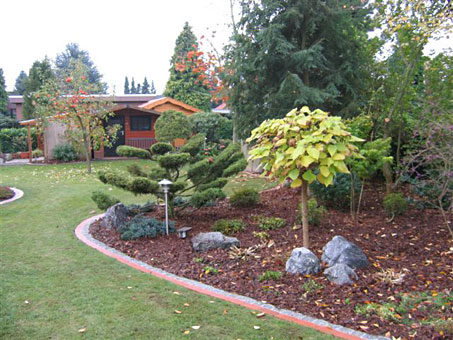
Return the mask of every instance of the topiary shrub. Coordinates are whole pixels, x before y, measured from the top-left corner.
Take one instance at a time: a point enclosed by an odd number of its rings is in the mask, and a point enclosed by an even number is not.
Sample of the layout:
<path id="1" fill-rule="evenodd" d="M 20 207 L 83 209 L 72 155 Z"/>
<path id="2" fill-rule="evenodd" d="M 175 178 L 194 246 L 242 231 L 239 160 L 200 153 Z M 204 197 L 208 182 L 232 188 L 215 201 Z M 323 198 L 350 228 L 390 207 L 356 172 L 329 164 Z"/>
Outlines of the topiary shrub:
<path id="1" fill-rule="evenodd" d="M 326 206 L 331 207 L 342 209 L 348 208 L 350 204 L 351 190 L 351 175 L 349 174 L 338 173 L 333 180 L 333 184 L 327 187 L 322 184 L 317 182 L 313 182 L 310 186 L 311 191 L 316 198 Z M 360 181 L 354 176 L 354 189 L 357 194 L 360 190 Z"/>
<path id="2" fill-rule="evenodd" d="M 122 145 L 117 147 L 116 152 L 119 156 L 126 157 L 137 157 L 143 159 L 149 159 L 151 155 L 147 150 L 129 146 L 125 145 Z"/>
<path id="3" fill-rule="evenodd" d="M 401 193 L 392 193 L 390 194 L 385 196 L 383 202 L 385 212 L 386 212 L 387 216 L 392 217 L 400 215 L 403 215 L 407 210 L 407 202 L 405 198 L 403 197 Z"/>
<path id="4" fill-rule="evenodd" d="M 206 190 L 194 193 L 191 197 L 190 200 L 190 204 L 195 207 L 201 207 L 213 202 L 218 199 L 224 199 L 226 196 L 224 192 L 221 189 L 217 188 L 211 188 Z"/>
<path id="5" fill-rule="evenodd" d="M 142 205 L 136 204 L 132 204 L 125 206 L 127 213 L 128 216 L 132 216 L 132 217 L 137 215 L 146 213 L 150 212 L 154 210 L 156 206 L 157 205 L 153 202 L 148 201 Z"/>
<path id="6" fill-rule="evenodd" d="M 286 220 L 282 218 L 274 217 L 256 216 L 255 219 L 258 223 L 258 227 L 261 229 L 266 230 L 272 230 L 281 228 L 285 226 L 286 224 Z"/>
<path id="7" fill-rule="evenodd" d="M 117 198 L 111 196 L 103 192 L 99 191 L 94 191 L 91 196 L 91 198 L 96 204 L 98 208 L 102 210 L 106 210 L 110 207 L 120 202 Z"/>
<path id="8" fill-rule="evenodd" d="M 127 224 L 119 228 L 120 236 L 122 240 L 132 240 L 144 237 L 148 237 L 153 238 L 159 235 L 164 235 L 166 232 L 165 227 L 165 223 L 154 218 L 148 218 L 141 215 L 137 215 L 130 220 Z M 173 221 L 169 221 L 169 232 L 175 232 L 174 223 Z"/>
<path id="9" fill-rule="evenodd" d="M 150 151 L 152 155 L 163 155 L 169 152 L 170 152 L 174 151 L 174 147 L 171 144 L 167 143 L 159 142 L 154 144 L 150 147 Z"/>
<path id="10" fill-rule="evenodd" d="M 74 148 L 71 144 L 67 143 L 63 143 L 65 144 L 59 144 L 54 147 L 52 151 L 52 157 L 57 160 L 68 162 L 76 160 L 78 156 Z"/>
<path id="11" fill-rule="evenodd" d="M 230 200 L 230 204 L 235 207 L 251 207 L 257 205 L 260 199 L 260 195 L 256 189 L 250 188 L 243 188 L 238 190 L 231 196 Z"/>
<path id="12" fill-rule="evenodd" d="M 229 235 L 245 230 L 245 225 L 241 220 L 235 219 L 220 219 L 222 220 L 217 220 L 211 227 L 212 231 L 220 232 L 224 234 Z"/>
<path id="13" fill-rule="evenodd" d="M 310 224 L 314 226 L 318 226 L 322 221 L 325 216 L 326 216 L 327 212 L 326 208 L 322 205 L 318 204 L 315 198 L 311 198 L 307 203 L 308 207 L 308 219 Z M 299 207 L 299 210 L 297 218 L 297 219 L 300 224 L 301 218 L 301 207 Z"/>

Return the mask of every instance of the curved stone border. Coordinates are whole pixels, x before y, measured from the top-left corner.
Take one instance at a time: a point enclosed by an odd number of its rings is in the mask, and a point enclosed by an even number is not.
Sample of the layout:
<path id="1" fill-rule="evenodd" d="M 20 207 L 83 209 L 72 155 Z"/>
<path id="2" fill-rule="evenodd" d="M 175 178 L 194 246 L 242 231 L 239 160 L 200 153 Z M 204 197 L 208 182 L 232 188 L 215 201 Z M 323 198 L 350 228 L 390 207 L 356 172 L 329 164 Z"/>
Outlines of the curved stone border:
<path id="1" fill-rule="evenodd" d="M 332 335 L 343 339 L 354 340 L 389 340 L 386 337 L 376 336 L 357 331 L 322 320 L 291 311 L 277 308 L 272 305 L 263 303 L 254 299 L 231 293 L 225 291 L 187 278 L 180 277 L 132 258 L 116 250 L 93 238 L 89 232 L 89 228 L 92 223 L 104 216 L 104 214 L 100 214 L 85 220 L 76 227 L 75 234 L 80 240 L 89 246 L 112 258 L 133 268 L 202 294 L 221 299 L 250 309 L 259 311 L 276 317 L 283 320 L 293 322 L 303 326 L 318 330 L 323 333 Z"/>
<path id="2" fill-rule="evenodd" d="M 12 202 L 21 198 L 24 196 L 24 192 L 21 190 L 16 188 L 10 187 L 9 188 L 14 192 L 14 196 L 11 198 L 0 202 L 0 206 L 1 205 Z"/>

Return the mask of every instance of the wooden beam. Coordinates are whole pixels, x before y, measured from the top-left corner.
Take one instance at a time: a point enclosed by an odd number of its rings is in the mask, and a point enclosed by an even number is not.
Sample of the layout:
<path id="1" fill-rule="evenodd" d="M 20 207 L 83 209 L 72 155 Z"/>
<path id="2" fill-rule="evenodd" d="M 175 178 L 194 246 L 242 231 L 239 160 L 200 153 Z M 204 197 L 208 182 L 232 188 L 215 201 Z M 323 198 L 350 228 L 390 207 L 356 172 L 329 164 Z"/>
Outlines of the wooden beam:
<path id="1" fill-rule="evenodd" d="M 29 124 L 27 125 L 28 129 L 28 145 L 29 159 L 30 164 L 32 161 L 32 148 L 31 131 L 31 125 Z"/>

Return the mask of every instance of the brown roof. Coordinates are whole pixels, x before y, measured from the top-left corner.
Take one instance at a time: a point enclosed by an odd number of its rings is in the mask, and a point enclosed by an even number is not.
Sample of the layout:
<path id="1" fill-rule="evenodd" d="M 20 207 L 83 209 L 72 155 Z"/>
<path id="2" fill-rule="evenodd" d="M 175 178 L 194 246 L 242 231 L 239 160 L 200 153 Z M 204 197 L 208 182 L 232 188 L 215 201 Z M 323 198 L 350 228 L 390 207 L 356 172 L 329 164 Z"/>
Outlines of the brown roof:
<path id="1" fill-rule="evenodd" d="M 139 105 L 139 107 L 147 109 L 154 109 L 159 106 L 168 103 L 170 103 L 176 106 L 179 106 L 189 111 L 191 111 L 195 113 L 201 111 L 201 110 L 178 100 L 168 97 L 161 97 L 163 98 L 159 98 L 151 100 L 146 103 Z"/>

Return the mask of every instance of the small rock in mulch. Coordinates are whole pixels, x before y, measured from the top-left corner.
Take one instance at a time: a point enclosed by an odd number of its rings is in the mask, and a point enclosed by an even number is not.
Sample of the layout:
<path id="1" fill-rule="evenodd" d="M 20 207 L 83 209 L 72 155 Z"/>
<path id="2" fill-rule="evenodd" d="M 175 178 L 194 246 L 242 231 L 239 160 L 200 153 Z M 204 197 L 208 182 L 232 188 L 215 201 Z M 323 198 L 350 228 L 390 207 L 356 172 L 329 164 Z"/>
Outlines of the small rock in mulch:
<path id="1" fill-rule="evenodd" d="M 309 275 L 318 273 L 320 270 L 320 261 L 315 254 L 308 249 L 303 247 L 293 249 L 290 257 L 286 263 L 286 271 L 290 273 L 295 274 Z"/>
<path id="2" fill-rule="evenodd" d="M 353 269 L 369 267 L 369 262 L 365 254 L 358 246 L 342 237 L 337 235 L 332 238 L 323 248 L 322 261 L 327 263 L 330 268 L 336 264 L 344 264 L 348 266 Z"/>
<path id="3" fill-rule="evenodd" d="M 206 233 L 200 233 L 195 236 L 191 240 L 193 249 L 196 251 L 205 251 L 213 249 L 221 248 L 226 249 L 235 246 L 240 247 L 240 242 L 237 238 L 224 236 L 221 232 L 208 232 Z"/>
<path id="4" fill-rule="evenodd" d="M 330 281 L 338 285 L 344 285 L 353 283 L 352 279 L 357 280 L 358 276 L 352 268 L 347 265 L 339 263 L 325 270 L 324 273 L 328 279 Z"/>
<path id="5" fill-rule="evenodd" d="M 122 225 L 124 225 L 127 221 L 127 211 L 123 203 L 118 203 L 107 209 L 106 213 L 101 223 L 102 226 L 108 230 L 113 229 L 117 229 Z"/>

